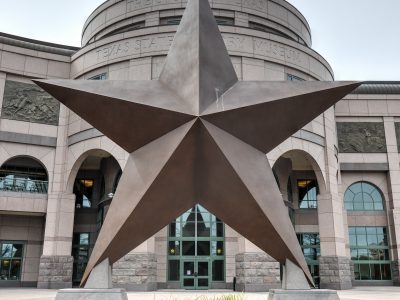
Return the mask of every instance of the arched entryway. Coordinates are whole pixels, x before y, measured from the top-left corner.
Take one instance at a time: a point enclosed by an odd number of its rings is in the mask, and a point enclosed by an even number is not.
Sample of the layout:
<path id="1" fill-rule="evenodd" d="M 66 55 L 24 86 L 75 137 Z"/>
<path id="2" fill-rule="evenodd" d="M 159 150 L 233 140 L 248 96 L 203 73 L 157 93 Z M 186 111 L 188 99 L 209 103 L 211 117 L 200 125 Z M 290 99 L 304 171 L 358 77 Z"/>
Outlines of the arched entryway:
<path id="1" fill-rule="evenodd" d="M 82 157 L 75 162 L 80 165 L 75 168 L 76 172 L 71 173 L 71 177 L 68 184 L 68 188 L 72 190 L 76 197 L 75 208 L 74 226 L 72 248 L 72 256 L 74 257 L 73 274 L 73 284 L 78 285 L 81 279 L 99 232 L 103 223 L 117 186 L 122 172 L 117 160 L 108 152 L 101 150 L 92 150 L 83 154 Z"/>
<path id="2" fill-rule="evenodd" d="M 321 169 L 315 159 L 307 152 L 300 150 L 292 150 L 283 154 L 276 162 L 273 169 L 275 175 L 280 184 L 280 189 L 296 232 L 300 244 L 303 250 L 307 263 L 316 283 L 319 284 L 319 264 L 318 259 L 320 255 L 320 244 L 318 214 L 318 195 L 324 194 L 326 189 L 325 182 Z"/>

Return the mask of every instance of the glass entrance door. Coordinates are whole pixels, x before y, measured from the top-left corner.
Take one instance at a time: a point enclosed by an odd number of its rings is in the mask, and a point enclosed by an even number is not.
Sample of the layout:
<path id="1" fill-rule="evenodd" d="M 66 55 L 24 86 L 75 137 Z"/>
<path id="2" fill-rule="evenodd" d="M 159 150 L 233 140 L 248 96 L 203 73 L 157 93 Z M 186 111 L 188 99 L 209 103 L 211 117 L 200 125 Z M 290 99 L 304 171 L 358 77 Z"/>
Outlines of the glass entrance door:
<path id="1" fill-rule="evenodd" d="M 183 288 L 196 290 L 199 289 L 209 289 L 210 283 L 210 272 L 209 261 L 205 260 L 199 260 L 193 259 L 195 260 L 182 260 L 182 284 Z"/>
<path id="2" fill-rule="evenodd" d="M 169 227 L 168 248 L 168 281 L 174 282 L 174 286 L 179 286 L 184 289 L 208 289 L 213 287 L 215 283 L 221 283 L 225 281 L 224 225 L 220 219 L 210 213 L 200 205 L 196 205 L 174 221 Z"/>

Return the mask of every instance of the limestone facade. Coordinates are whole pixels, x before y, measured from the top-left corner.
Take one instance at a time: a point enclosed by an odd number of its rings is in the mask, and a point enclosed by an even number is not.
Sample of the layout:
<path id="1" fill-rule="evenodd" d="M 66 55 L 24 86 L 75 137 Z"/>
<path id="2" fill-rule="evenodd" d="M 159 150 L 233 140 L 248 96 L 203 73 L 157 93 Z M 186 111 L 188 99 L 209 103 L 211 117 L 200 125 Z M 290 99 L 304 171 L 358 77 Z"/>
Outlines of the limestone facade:
<path id="1" fill-rule="evenodd" d="M 0 244 L 24 245 L 22 257 L 15 259 L 15 266 L 21 265 L 18 272 L 3 264 L 0 273 L 0 286 L 37 286 L 41 288 L 71 287 L 79 282 L 79 273 L 95 241 L 129 154 L 64 106 L 45 105 L 49 96 L 36 91 L 34 95 L 22 86 L 31 85 L 34 78 L 95 79 L 104 80 L 146 80 L 157 79 L 186 3 L 179 0 L 108 0 L 94 10 L 84 25 L 81 48 L 51 44 L 0 33 L 0 238 Z M 313 237 L 315 243 L 303 246 L 306 254 L 315 253 L 315 259 L 311 259 L 310 266 L 322 288 L 345 289 L 357 284 L 399 284 L 400 236 L 400 125 L 400 83 L 368 83 L 317 118 L 276 148 L 267 154 L 300 240 Z M 334 80 L 333 72 L 327 61 L 312 49 L 310 27 L 300 12 L 284 0 L 211 0 L 211 5 L 240 80 Z M 249 291 L 263 291 L 280 285 L 280 265 L 225 224 L 224 229 L 224 279 L 212 281 L 208 288 L 234 288 Z M 114 265 L 113 285 L 135 290 L 153 290 L 159 288 L 182 288 L 182 280 L 171 280 L 169 229 L 165 228 Z M 351 259 L 362 245 L 354 245 L 350 231 L 358 228 L 384 228 L 387 247 L 378 244 L 384 262 L 373 265 Z M 379 190 L 382 198 L 382 209 L 346 210 L 345 199 L 347 189 L 357 182 L 370 183 Z M 27 171 L 36 173 L 44 170 L 46 180 L 25 177 Z M 366 265 L 372 280 L 360 277 Z M 378 264 L 380 278 L 375 278 L 372 270 Z M 42 115 L 58 116 L 57 124 Z M 21 110 L 30 114 L 29 119 L 18 115 Z M 305 194 L 302 185 L 311 187 L 316 186 Z M 45 191 L 31 188 L 35 186 L 45 185 Z M 23 180 L 24 188 L 19 188 L 18 180 Z M 385 263 L 391 265 L 388 277 Z M 28 166 L 22 158 L 32 159 Z M 0 256 L 1 261 L 14 261 Z M 16 169 L 22 179 L 16 179 Z M 12 186 L 7 180 L 12 175 Z"/>

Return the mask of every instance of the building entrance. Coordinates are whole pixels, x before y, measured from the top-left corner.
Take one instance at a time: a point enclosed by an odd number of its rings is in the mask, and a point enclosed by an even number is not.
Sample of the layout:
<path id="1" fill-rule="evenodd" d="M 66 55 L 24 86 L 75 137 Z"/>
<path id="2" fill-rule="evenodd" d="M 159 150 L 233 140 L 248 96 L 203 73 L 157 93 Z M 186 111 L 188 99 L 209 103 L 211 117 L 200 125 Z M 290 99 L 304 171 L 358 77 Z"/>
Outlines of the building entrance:
<path id="1" fill-rule="evenodd" d="M 210 285 L 210 273 L 209 260 L 201 260 L 193 259 L 191 260 L 182 260 L 181 264 L 183 268 L 181 272 L 183 279 L 182 286 L 186 289 L 209 289 Z"/>
<path id="2" fill-rule="evenodd" d="M 213 284 L 218 282 L 220 283 L 225 281 L 225 260 L 224 237 L 224 224 L 216 217 L 211 214 L 205 209 L 199 205 L 197 205 L 170 224 L 169 228 L 168 249 L 168 281 L 177 283 L 181 288 L 188 289 L 206 289 L 213 288 Z"/>

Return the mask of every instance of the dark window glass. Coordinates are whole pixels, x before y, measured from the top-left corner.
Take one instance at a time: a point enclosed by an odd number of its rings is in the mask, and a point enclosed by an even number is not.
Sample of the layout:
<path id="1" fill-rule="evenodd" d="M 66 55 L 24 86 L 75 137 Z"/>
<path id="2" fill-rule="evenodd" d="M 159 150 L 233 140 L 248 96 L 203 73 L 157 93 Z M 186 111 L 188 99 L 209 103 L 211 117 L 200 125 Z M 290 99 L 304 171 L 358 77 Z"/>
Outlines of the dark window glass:
<path id="1" fill-rule="evenodd" d="M 210 241 L 198 241 L 197 244 L 197 255 L 200 256 L 209 256 L 210 254 Z"/>
<path id="2" fill-rule="evenodd" d="M 174 256 L 179 256 L 180 254 L 180 242 L 178 241 L 170 241 L 169 244 L 169 255 Z"/>
<path id="3" fill-rule="evenodd" d="M 301 233 L 297 235 L 298 239 L 301 247 L 303 251 L 307 263 L 314 280 L 317 286 L 319 285 L 319 263 L 318 258 L 320 255 L 320 239 L 318 233 Z"/>
<path id="4" fill-rule="evenodd" d="M 179 267 L 180 261 L 178 260 L 169 260 L 169 269 L 168 267 L 169 273 L 169 280 L 172 281 L 179 281 L 180 277 L 180 272 Z"/>
<path id="5" fill-rule="evenodd" d="M 73 237 L 72 254 L 74 259 L 73 266 L 73 280 L 74 284 L 78 284 L 81 280 L 87 265 L 89 257 L 90 243 L 90 233 L 74 233 Z"/>
<path id="6" fill-rule="evenodd" d="M 195 254 L 195 241 L 182 241 L 182 255 L 187 256 L 194 256 Z"/>
<path id="7" fill-rule="evenodd" d="M 213 281 L 223 281 L 224 279 L 224 261 L 222 260 L 214 260 L 212 266 L 212 277 Z"/>
<path id="8" fill-rule="evenodd" d="M 88 79 L 89 80 L 106 80 L 107 78 L 107 73 L 101 73 L 103 74 L 96 75 Z"/>
<path id="9" fill-rule="evenodd" d="M 303 209 L 313 208 L 317 208 L 317 198 L 318 190 L 317 181 L 315 180 L 299 180 L 298 179 L 297 184 L 299 199 L 299 208 L 305 208 Z"/>
<path id="10" fill-rule="evenodd" d="M 198 276 L 208 276 L 208 265 L 209 265 L 208 261 L 203 261 L 205 262 L 200 261 L 199 263 L 198 261 Z"/>
<path id="11" fill-rule="evenodd" d="M 198 281 L 198 287 L 208 287 L 209 283 L 208 285 L 208 279 L 206 278 L 199 278 Z"/>
<path id="12" fill-rule="evenodd" d="M 185 278 L 184 281 L 184 286 L 187 287 L 194 287 L 194 279 L 189 278 Z"/>
<path id="13" fill-rule="evenodd" d="M 167 254 L 170 261 L 179 261 L 181 267 L 180 272 L 184 272 L 184 276 L 188 276 L 185 271 L 185 264 L 195 262 L 197 267 L 196 271 L 200 274 L 205 274 L 198 277 L 208 277 L 210 274 L 210 278 L 205 278 L 208 285 L 203 287 L 208 287 L 211 279 L 211 270 L 213 258 L 224 262 L 224 225 L 221 220 L 208 212 L 205 208 L 200 205 L 196 206 L 182 214 L 169 225 L 168 247 Z M 195 257 L 206 259 L 210 258 L 210 262 L 196 259 Z M 197 280 L 202 278 L 197 278 L 194 283 L 199 284 Z M 221 276 L 224 276 L 223 271 Z"/>
<path id="14" fill-rule="evenodd" d="M 22 263 L 23 249 L 23 243 L 7 242 L 0 242 L 0 280 L 20 280 Z"/>
<path id="15" fill-rule="evenodd" d="M 76 208 L 90 208 L 92 205 L 92 197 L 94 184 L 94 180 L 90 179 L 76 179 L 75 182 L 74 187 L 74 191 L 73 191 L 76 196 Z"/>
<path id="16" fill-rule="evenodd" d="M 344 197 L 344 202 L 346 210 L 356 210 L 363 211 L 361 210 L 370 211 L 383 210 L 383 198 L 381 193 L 379 189 L 378 189 L 373 185 L 369 183 L 365 182 L 357 182 L 350 186 L 346 191 Z"/>

